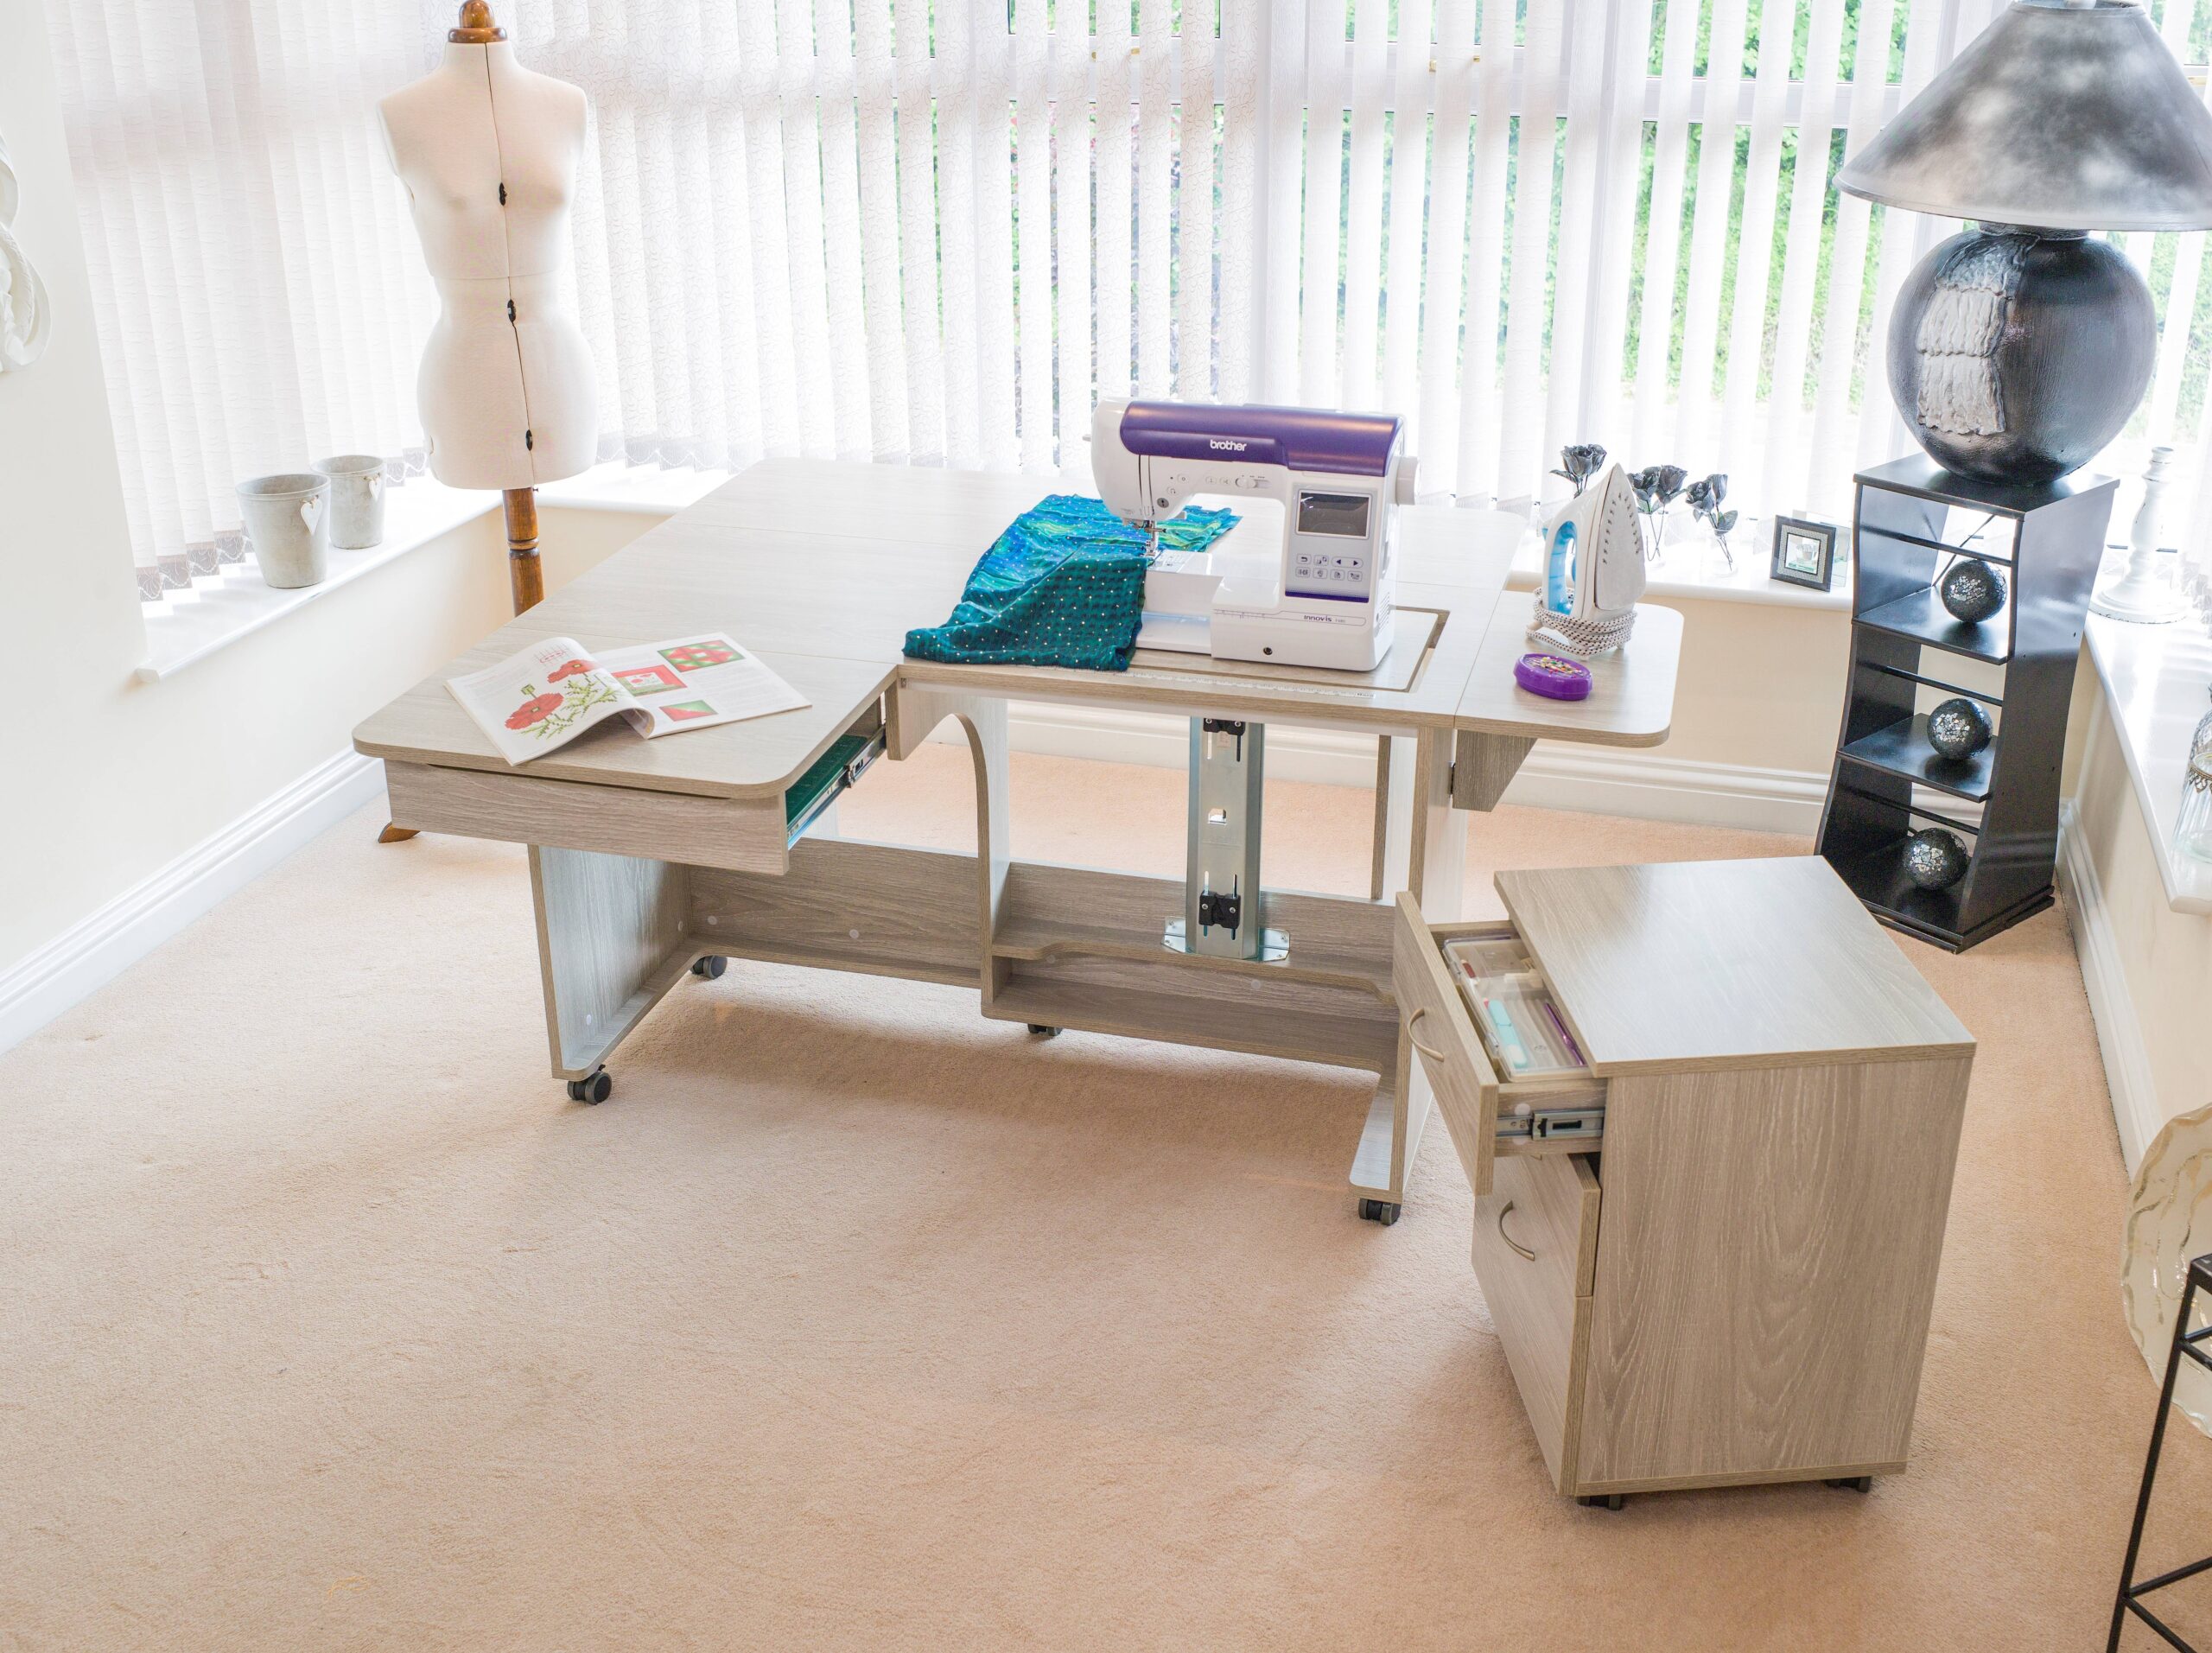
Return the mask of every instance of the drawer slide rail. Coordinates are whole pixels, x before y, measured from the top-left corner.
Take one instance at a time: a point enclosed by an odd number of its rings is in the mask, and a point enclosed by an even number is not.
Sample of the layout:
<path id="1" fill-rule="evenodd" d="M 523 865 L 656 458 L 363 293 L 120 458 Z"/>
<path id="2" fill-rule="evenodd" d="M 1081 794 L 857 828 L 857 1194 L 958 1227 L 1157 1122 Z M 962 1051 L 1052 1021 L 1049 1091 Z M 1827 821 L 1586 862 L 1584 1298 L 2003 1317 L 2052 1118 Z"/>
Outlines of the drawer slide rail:
<path id="1" fill-rule="evenodd" d="M 884 734 L 879 730 L 870 734 L 849 734 L 839 738 L 790 789 L 785 798 L 787 846 L 796 844 L 802 836 L 886 750 Z"/>
<path id="2" fill-rule="evenodd" d="M 1503 1140 L 1548 1140 L 1569 1138 L 1596 1138 L 1604 1135 L 1605 1108 L 1600 1107 L 1535 1110 L 1529 1114 L 1500 1116 L 1496 1134 Z"/>

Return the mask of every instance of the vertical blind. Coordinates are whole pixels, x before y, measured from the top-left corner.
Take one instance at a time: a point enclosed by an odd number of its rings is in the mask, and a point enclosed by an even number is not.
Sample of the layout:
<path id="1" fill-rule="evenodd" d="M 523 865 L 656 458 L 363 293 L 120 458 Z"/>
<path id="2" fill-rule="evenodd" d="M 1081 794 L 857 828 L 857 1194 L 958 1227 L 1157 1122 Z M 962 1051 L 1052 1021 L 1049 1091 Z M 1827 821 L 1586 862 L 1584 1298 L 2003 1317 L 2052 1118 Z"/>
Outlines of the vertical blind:
<path id="1" fill-rule="evenodd" d="M 604 458 L 722 470 L 779 454 L 1079 474 L 1094 399 L 1122 393 L 1383 408 L 1408 417 L 1424 499 L 1516 503 L 1541 494 L 1563 442 L 1596 440 L 1624 461 L 1727 472 L 1748 509 L 1847 510 L 1853 469 L 1910 449 L 1879 366 L 1891 296 L 1905 270 L 1956 225 L 1870 207 L 1833 188 L 1840 163 L 1987 22 L 2004 0 L 515 0 L 499 9 L 524 63 L 584 86 L 594 112 L 575 215 L 575 302 L 598 366 Z M 337 449 L 416 450 L 411 376 L 434 304 L 375 132 L 374 99 L 433 63 L 452 9 L 432 0 L 76 0 L 50 8 L 140 566 L 171 585 L 223 554 L 234 480 Z M 2200 283 L 2200 235 L 2124 237 L 2154 289 L 2163 330 L 2154 385 L 2116 459 L 2169 441 L 2202 462 L 2211 296 Z M 2203 58 L 2212 0 L 2159 0 L 2152 14 L 2185 61 Z"/>
<path id="2" fill-rule="evenodd" d="M 413 404 L 413 370 L 435 304 L 372 120 L 375 97 L 420 72 L 426 60 L 420 9 L 307 0 L 250 4 L 239 0 L 68 0 L 47 6 L 76 182 L 79 220 L 142 595 L 153 600 L 245 555 L 232 489 L 244 477 L 302 469 L 332 453 L 372 451 L 397 457 L 421 441 Z"/>

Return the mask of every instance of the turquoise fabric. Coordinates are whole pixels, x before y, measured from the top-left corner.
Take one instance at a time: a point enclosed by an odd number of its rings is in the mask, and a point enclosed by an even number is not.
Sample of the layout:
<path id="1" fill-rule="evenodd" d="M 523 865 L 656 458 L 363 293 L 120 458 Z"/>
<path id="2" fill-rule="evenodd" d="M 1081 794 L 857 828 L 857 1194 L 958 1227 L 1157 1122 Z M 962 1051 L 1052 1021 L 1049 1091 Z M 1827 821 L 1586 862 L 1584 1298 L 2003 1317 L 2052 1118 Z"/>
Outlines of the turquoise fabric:
<path id="1" fill-rule="evenodd" d="M 1052 494 L 1010 524 L 973 569 L 957 608 L 943 625 L 909 632 L 905 644 L 907 656 L 950 664 L 1023 664 L 1119 671 L 1128 668 L 1141 620 L 1148 543 L 1144 532 L 1121 521 L 1096 498 Z M 1201 551 L 1236 524 L 1233 512 L 1189 507 L 1157 531 L 1162 550 Z"/>

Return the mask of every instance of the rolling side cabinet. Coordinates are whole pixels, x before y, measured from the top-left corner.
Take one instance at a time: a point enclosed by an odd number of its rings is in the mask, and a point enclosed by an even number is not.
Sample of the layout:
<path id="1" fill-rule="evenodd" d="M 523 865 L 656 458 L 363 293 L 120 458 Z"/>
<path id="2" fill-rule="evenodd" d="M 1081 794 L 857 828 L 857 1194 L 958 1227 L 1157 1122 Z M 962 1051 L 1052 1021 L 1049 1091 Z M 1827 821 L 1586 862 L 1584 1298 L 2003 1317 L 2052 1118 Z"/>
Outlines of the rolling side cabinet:
<path id="1" fill-rule="evenodd" d="M 1961 479 L 1917 455 L 1860 474 L 1856 479 L 1853 614 L 1845 712 L 1816 848 L 1878 920 L 1952 950 L 1963 950 L 2049 906 L 2053 898 L 2061 771 L 2069 701 L 2086 614 L 2116 483 L 2084 474 L 2047 485 L 2000 486 Z M 1927 740 L 1927 711 L 1960 694 L 1982 706 L 1996 729 L 1980 752 L 1957 760 L 1937 756 Z M 1941 581 L 1964 557 L 1986 561 L 2008 585 L 2003 607 L 1976 623 L 1956 620 L 1940 601 Z M 1963 877 L 1941 890 L 1917 887 L 1904 871 L 1907 836 L 1925 827 L 1950 830 L 1968 850 Z"/>
<path id="2" fill-rule="evenodd" d="M 1399 1012 L 1476 1196 L 1471 1262 L 1550 1478 L 1560 1492 L 1613 1505 L 1629 1492 L 1810 1478 L 1857 1485 L 1905 1465 L 1974 1042 L 1823 861 L 1805 858 L 1501 873 L 1502 924 L 1431 924 L 1410 896 L 1400 897 L 1395 961 Z M 1498 1036 L 1497 1012 L 1453 943 L 1510 938 L 1526 951 L 1530 970 Z M 1581 1071 L 1524 1081 L 1536 1019 L 1552 1014 Z"/>

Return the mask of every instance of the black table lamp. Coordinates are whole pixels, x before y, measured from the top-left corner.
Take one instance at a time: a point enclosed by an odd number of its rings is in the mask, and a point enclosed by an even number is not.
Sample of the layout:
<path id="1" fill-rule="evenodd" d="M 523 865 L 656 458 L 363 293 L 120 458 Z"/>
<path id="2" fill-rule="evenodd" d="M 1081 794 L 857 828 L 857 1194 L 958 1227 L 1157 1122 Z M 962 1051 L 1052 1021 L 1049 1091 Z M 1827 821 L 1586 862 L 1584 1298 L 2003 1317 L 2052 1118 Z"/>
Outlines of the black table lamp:
<path id="1" fill-rule="evenodd" d="M 1962 477 L 2015 483 L 2050 482 L 2084 465 L 2121 430 L 2142 397 L 2154 365 L 2155 321 L 2151 292 L 2123 252 L 2088 232 L 2212 229 L 2212 118 L 2140 6 L 2115 0 L 2017 0 L 1841 169 L 1838 186 L 1853 194 L 1906 210 L 1973 220 L 1979 226 L 1943 242 L 1907 276 L 1897 296 L 1888 343 L 1891 391 L 1916 440 L 1946 469 Z"/>

